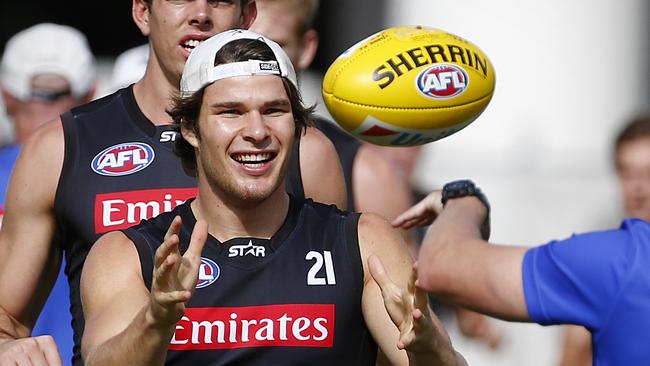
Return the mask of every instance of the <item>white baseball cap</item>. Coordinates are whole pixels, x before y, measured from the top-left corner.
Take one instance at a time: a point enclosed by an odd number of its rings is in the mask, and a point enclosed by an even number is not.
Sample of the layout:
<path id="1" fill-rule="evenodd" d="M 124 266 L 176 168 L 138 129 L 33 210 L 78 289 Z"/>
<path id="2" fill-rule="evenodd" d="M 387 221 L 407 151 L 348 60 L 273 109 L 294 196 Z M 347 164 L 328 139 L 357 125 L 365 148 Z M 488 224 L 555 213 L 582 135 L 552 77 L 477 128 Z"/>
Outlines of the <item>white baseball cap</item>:
<path id="1" fill-rule="evenodd" d="M 295 70 L 288 56 L 277 43 L 255 32 L 247 30 L 237 29 L 219 33 L 200 43 L 191 53 L 185 65 L 181 80 L 180 92 L 182 97 L 187 97 L 198 91 L 205 86 L 221 79 L 238 76 L 265 75 L 278 75 L 286 78 L 298 89 L 298 85 Z M 215 54 L 225 45 L 237 39 L 257 39 L 267 44 L 273 52 L 277 61 L 269 60 L 252 60 L 223 64 L 214 66 Z"/>
<path id="2" fill-rule="evenodd" d="M 128 49 L 117 56 L 115 60 L 111 76 L 111 87 L 116 90 L 127 86 L 138 81 L 144 76 L 149 58 L 149 45 L 148 43 Z"/>
<path id="3" fill-rule="evenodd" d="M 32 78 L 37 75 L 46 73 L 60 75 L 68 81 L 72 95 L 76 97 L 81 97 L 89 91 L 95 80 L 95 59 L 89 47 L 86 36 L 75 28 L 67 26 L 49 23 L 42 23 L 26 29 L 16 34 L 7 42 L 1 64 L 0 81 L 6 90 L 18 99 L 24 100 L 30 98 Z"/>

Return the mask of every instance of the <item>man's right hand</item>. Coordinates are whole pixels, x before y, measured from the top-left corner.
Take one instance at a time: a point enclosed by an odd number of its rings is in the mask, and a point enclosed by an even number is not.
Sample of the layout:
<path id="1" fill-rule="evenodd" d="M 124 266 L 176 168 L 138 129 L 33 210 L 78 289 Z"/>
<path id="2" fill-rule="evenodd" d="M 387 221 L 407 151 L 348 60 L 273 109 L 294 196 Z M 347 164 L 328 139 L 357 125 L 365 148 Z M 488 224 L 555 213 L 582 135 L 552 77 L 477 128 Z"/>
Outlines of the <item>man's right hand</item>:
<path id="1" fill-rule="evenodd" d="M 156 250 L 150 300 L 149 314 L 153 323 L 165 326 L 176 324 L 184 314 L 185 304 L 193 294 L 197 282 L 201 259 L 201 253 L 207 238 L 207 223 L 201 220 L 197 221 L 193 230 L 187 251 L 181 256 L 179 249 L 179 234 L 182 223 L 181 218 L 177 216 L 171 223 L 161 246 Z"/>
<path id="2" fill-rule="evenodd" d="M 4 339 L 0 340 L 0 366 L 61 366 L 62 364 L 59 352 L 53 338 L 47 334 L 42 336 L 22 338 L 18 339 Z"/>

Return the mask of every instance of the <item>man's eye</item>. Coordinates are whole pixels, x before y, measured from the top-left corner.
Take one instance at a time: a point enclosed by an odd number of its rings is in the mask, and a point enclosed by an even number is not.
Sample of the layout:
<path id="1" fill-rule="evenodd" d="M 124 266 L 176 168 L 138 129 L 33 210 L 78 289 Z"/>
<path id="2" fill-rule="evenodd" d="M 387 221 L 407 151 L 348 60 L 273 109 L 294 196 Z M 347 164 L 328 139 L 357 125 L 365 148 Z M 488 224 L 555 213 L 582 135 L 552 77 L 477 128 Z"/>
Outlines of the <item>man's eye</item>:
<path id="1" fill-rule="evenodd" d="M 288 111 L 284 109 L 278 108 L 270 108 L 266 110 L 266 114 L 269 115 L 275 116 L 276 115 L 281 115 L 287 113 L 288 113 Z"/>
<path id="2" fill-rule="evenodd" d="M 238 110 L 234 109 L 228 109 L 226 110 L 219 111 L 218 110 L 217 115 L 224 116 L 237 116 L 241 114 Z"/>

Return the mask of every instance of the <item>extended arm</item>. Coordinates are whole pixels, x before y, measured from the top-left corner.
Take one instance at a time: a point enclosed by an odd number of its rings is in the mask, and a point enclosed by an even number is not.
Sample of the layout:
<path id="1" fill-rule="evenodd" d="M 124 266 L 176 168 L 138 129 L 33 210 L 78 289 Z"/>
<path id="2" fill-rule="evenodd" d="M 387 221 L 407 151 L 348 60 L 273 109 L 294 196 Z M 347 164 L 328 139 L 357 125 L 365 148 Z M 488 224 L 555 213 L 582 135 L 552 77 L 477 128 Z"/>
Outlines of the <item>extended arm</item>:
<path id="1" fill-rule="evenodd" d="M 0 363 L 14 364 L 28 364 L 25 360 L 36 362 L 44 360 L 54 365 L 60 364 L 58 351 L 52 338 L 48 336 L 29 338 L 32 328 L 57 276 L 61 260 L 61 249 L 55 241 L 56 225 L 54 210 L 54 200 L 63 160 L 63 135 L 60 120 L 48 124 L 34 134 L 24 145 L 14 168 L 7 195 L 4 216 L 0 233 Z"/>
<path id="2" fill-rule="evenodd" d="M 305 192 L 305 196 L 326 204 L 333 204 L 342 209 L 347 207 L 347 199 L 345 183 L 341 166 L 337 153 L 332 143 L 324 134 L 314 127 L 307 127 L 305 135 L 301 137 L 300 148 L 300 166 L 303 184 Z"/>
<path id="3" fill-rule="evenodd" d="M 202 221 L 198 221 L 194 229 L 188 250 L 182 257 L 178 249 L 179 241 L 178 234 L 181 222 L 178 216 L 170 226 L 163 243 L 155 253 L 151 293 L 144 286 L 136 249 L 131 241 L 121 232 L 108 234 L 101 238 L 90 252 L 83 271 L 81 286 L 86 325 L 82 342 L 82 354 L 87 365 L 162 365 L 177 322 L 183 315 L 186 301 L 191 297 L 197 280 L 201 252 L 207 236 L 207 225 Z"/>
<path id="4" fill-rule="evenodd" d="M 486 220 L 487 209 L 481 201 L 473 196 L 450 199 L 443 210 L 441 208 L 439 191 L 435 191 L 411 209 L 394 221 L 393 225 L 405 227 L 416 224 L 429 222 L 440 212 L 425 236 L 418 258 L 418 286 L 427 291 L 455 304 L 508 320 L 528 321 L 529 317 L 524 297 L 522 277 L 522 263 L 526 248 L 490 244 L 482 238 L 481 230 Z"/>
<path id="5" fill-rule="evenodd" d="M 413 268 L 412 261 L 400 236 L 384 219 L 372 214 L 362 214 L 359 223 L 359 239 L 364 265 L 365 278 L 362 302 L 362 307 L 366 323 L 387 362 L 393 365 L 461 365 L 465 363 L 461 356 L 455 352 L 444 329 L 436 317 L 429 309 L 426 294 L 415 287 L 416 274 Z"/>

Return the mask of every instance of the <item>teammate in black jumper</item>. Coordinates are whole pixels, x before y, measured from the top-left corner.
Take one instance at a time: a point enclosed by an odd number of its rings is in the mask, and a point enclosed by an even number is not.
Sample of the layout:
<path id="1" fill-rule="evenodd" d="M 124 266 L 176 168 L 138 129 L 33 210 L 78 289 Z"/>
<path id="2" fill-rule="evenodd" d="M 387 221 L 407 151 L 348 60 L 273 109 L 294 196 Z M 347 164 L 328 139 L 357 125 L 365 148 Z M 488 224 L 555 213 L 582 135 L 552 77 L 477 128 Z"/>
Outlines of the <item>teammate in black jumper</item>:
<path id="1" fill-rule="evenodd" d="M 196 193 L 196 178 L 186 176 L 171 150 L 177 134 L 170 129 L 171 119 L 165 111 L 171 102 L 170 97 L 178 93 L 180 76 L 187 57 L 198 42 L 228 28 L 249 26 L 256 14 L 255 3 L 248 0 L 175 2 L 163 0 L 133 0 L 133 18 L 142 33 L 150 38 L 151 57 L 142 80 L 130 87 L 75 110 L 36 132 L 26 143 L 17 162 L 8 192 L 0 241 L 0 362 L 23 365 L 41 362 L 56 365 L 60 363 L 56 346 L 48 336 L 29 338 L 30 331 L 57 275 L 63 253 L 67 258 L 66 271 L 70 285 L 75 334 L 75 364 L 81 365 L 79 347 L 84 324 L 78 286 L 85 257 L 92 244 L 103 233 L 136 224 L 142 219 L 170 210 Z M 306 195 L 344 205 L 343 183 L 333 148 L 321 133 L 310 131 L 301 145 L 302 177 L 292 174 L 295 191 L 300 192 L 302 178 Z M 327 175 L 321 174 L 320 169 L 329 171 Z"/>
<path id="2" fill-rule="evenodd" d="M 181 97 L 170 112 L 182 131 L 177 150 L 186 169 L 198 175 L 199 196 L 166 214 L 129 229 L 104 235 L 91 250 L 81 279 L 82 298 L 87 321 L 81 348 L 87 365 L 138 364 L 247 364 L 375 365 L 376 345 L 380 346 L 383 361 L 396 365 L 417 364 L 459 365 L 465 362 L 453 349 L 445 332 L 428 309 L 426 295 L 416 289 L 412 261 L 400 236 L 385 220 L 376 215 L 350 213 L 309 200 L 292 198 L 282 187 L 292 146 L 311 118 L 311 110 L 303 107 L 297 90 L 296 75 L 287 56 L 277 44 L 253 32 L 234 30 L 217 35 L 199 45 L 187 61 L 181 84 Z"/>

